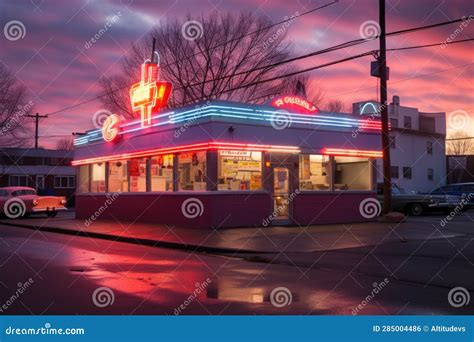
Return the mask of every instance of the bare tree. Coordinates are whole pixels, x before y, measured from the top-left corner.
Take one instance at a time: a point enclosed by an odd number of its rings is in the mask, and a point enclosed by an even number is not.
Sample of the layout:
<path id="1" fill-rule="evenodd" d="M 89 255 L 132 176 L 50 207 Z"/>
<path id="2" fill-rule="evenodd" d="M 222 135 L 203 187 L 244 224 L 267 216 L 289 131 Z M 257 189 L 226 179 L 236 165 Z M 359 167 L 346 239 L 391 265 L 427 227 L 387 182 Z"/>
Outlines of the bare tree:
<path id="1" fill-rule="evenodd" d="M 325 110 L 329 112 L 338 113 L 343 112 L 344 108 L 344 103 L 340 100 L 332 100 L 328 102 L 325 108 L 326 108 Z"/>
<path id="2" fill-rule="evenodd" d="M 448 155 L 465 155 L 474 153 L 474 139 L 468 139 L 473 137 L 463 131 L 456 131 L 453 133 L 448 135 L 447 139 L 456 139 L 454 140 L 446 140 L 446 150 Z"/>
<path id="3" fill-rule="evenodd" d="M 25 87 L 19 85 L 13 73 L 4 66 L 0 64 L 0 147 L 20 147 L 28 145 L 31 141 L 31 135 L 29 133 L 31 125 L 31 121 L 27 116 L 32 112 L 33 106 L 33 101 L 27 101 L 27 95 Z"/>
<path id="4" fill-rule="evenodd" d="M 271 23 L 267 18 L 259 17 L 247 12 L 236 14 L 227 14 L 216 12 L 206 16 L 188 16 L 183 20 L 170 20 L 152 30 L 143 41 L 132 46 L 131 54 L 125 57 L 120 74 L 100 79 L 106 95 L 102 100 L 107 109 L 130 117 L 136 115 L 131 112 L 128 93 L 129 86 L 139 80 L 140 65 L 151 55 L 152 37 L 157 39 L 157 48 L 161 61 L 160 78 L 173 83 L 174 87 L 169 106 L 177 107 L 211 99 L 220 99 L 254 103 L 259 103 L 273 96 L 282 94 L 288 85 L 288 78 L 254 85 L 249 84 L 265 79 L 275 77 L 291 70 L 287 65 L 267 66 L 287 59 L 290 54 L 290 44 L 284 40 L 288 27 L 284 25 L 266 29 Z M 187 32 L 190 23 L 194 23 L 193 31 Z M 261 67 L 261 69 L 247 72 L 252 69 Z M 242 86 L 248 85 L 248 87 L 233 89 Z"/>
<path id="5" fill-rule="evenodd" d="M 74 150 L 74 139 L 71 137 L 64 137 L 57 141 L 56 145 L 56 149 L 61 150 L 67 150 L 69 151 Z"/>

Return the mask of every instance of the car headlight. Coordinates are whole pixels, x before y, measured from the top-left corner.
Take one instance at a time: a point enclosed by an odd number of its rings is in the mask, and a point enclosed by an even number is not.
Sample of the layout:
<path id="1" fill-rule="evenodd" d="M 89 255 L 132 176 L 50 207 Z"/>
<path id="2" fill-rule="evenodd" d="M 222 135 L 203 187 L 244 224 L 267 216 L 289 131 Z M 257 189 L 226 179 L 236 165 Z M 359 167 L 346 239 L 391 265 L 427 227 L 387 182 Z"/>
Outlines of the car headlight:
<path id="1" fill-rule="evenodd" d="M 68 202 L 64 199 L 63 199 L 59 202 L 64 205 L 65 204 Z"/>
<path id="2" fill-rule="evenodd" d="M 37 200 L 33 200 L 32 202 L 33 206 L 34 206 L 38 205 L 38 201 Z"/>

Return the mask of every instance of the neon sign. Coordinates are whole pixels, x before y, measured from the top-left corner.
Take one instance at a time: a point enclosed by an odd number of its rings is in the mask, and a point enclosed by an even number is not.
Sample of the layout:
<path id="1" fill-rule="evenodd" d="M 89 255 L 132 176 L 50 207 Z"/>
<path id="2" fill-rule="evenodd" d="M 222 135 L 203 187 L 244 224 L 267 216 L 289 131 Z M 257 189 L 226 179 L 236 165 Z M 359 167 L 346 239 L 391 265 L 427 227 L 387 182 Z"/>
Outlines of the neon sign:
<path id="1" fill-rule="evenodd" d="M 153 62 L 147 61 L 141 65 L 141 78 L 140 82 L 133 85 L 130 90 L 130 99 L 133 112 L 140 111 L 141 115 L 141 126 L 146 127 L 151 126 L 152 112 L 158 111 L 166 105 L 172 89 L 172 83 L 164 81 L 159 81 L 159 66 L 158 62 Z"/>
<path id="2" fill-rule="evenodd" d="M 110 142 L 118 139 L 120 136 L 119 137 L 120 128 L 119 126 L 122 121 L 121 117 L 115 114 L 111 114 L 105 121 L 102 127 L 102 135 L 103 139 L 107 142 Z"/>
<path id="3" fill-rule="evenodd" d="M 324 148 L 321 153 L 325 155 L 340 156 L 365 157 L 374 158 L 381 158 L 383 157 L 383 153 L 382 151 L 372 150 L 364 150 L 350 149 L 328 148 Z"/>
<path id="4" fill-rule="evenodd" d="M 278 108 L 285 109 L 292 111 L 309 114 L 313 114 L 318 112 L 318 108 L 314 104 L 309 101 L 298 96 L 282 96 L 272 100 L 271 105 Z"/>

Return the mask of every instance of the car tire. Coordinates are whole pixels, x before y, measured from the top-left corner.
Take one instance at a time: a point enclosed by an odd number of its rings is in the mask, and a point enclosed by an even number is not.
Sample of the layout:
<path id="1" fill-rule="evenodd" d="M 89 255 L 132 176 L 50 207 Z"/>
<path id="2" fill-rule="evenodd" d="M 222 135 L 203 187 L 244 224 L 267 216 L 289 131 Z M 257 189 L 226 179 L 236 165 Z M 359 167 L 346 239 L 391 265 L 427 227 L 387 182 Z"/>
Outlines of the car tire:
<path id="1" fill-rule="evenodd" d="M 49 217 L 51 217 L 51 218 L 56 216 L 57 215 L 57 211 L 48 211 L 47 213 L 46 211 L 46 215 Z"/>
<path id="2" fill-rule="evenodd" d="M 421 203 L 413 203 L 409 205 L 408 210 L 408 214 L 412 216 L 419 216 L 423 214 L 423 207 Z"/>

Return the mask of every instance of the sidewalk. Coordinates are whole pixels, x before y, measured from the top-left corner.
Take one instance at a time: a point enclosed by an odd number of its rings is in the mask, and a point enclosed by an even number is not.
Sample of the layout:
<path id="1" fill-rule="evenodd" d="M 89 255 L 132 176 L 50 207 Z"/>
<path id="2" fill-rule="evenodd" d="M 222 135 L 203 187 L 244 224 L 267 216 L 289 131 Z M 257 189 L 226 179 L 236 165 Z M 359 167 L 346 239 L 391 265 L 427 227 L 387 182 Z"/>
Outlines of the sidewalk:
<path id="1" fill-rule="evenodd" d="M 60 214 L 55 218 L 35 217 L 15 220 L 4 219 L 0 220 L 0 224 L 50 232 L 105 239 L 115 241 L 206 253 L 223 254 L 254 254 L 286 252 L 303 253 L 375 245 L 380 243 L 403 242 L 410 240 L 433 239 L 458 235 L 457 233 L 437 231 L 433 232 L 433 225 L 422 225 L 418 222 L 406 222 L 400 225 L 375 222 L 369 223 L 323 225 L 304 227 L 231 228 L 218 230 L 189 228 L 143 223 L 134 223 L 118 221 L 96 221 L 87 227 L 84 220 L 74 219 L 74 212 Z"/>

